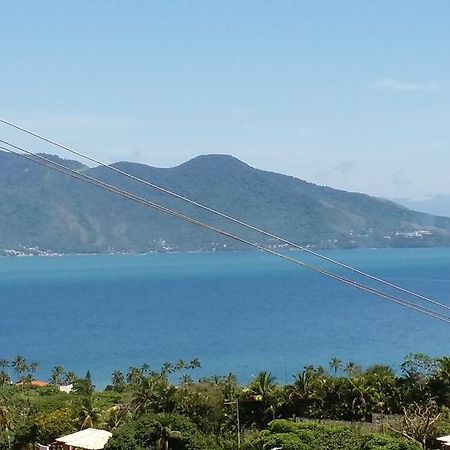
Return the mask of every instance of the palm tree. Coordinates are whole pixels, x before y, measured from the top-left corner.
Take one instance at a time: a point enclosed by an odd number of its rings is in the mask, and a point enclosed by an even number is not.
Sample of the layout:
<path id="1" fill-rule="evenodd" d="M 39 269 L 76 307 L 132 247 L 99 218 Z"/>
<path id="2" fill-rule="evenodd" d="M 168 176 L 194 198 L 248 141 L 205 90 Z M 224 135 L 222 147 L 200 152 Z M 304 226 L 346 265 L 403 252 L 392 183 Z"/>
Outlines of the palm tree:
<path id="1" fill-rule="evenodd" d="M 392 409 L 399 409 L 398 403 L 399 401 L 399 392 L 394 371 L 388 366 L 378 364 L 368 368 L 363 375 L 365 382 L 370 388 L 370 395 L 369 399 L 371 404 L 371 412 L 388 413 L 392 412 Z"/>
<path id="2" fill-rule="evenodd" d="M 52 370 L 50 381 L 51 384 L 57 386 L 61 384 L 62 384 L 62 376 L 64 373 L 64 368 L 61 366 L 55 366 Z"/>
<path id="3" fill-rule="evenodd" d="M 35 361 L 33 361 L 29 364 L 28 369 L 32 378 L 34 378 L 33 374 L 37 371 L 39 367 L 39 363 Z"/>
<path id="4" fill-rule="evenodd" d="M 450 382 L 450 357 L 446 356 L 437 359 L 438 365 L 438 369 L 437 376 L 443 380 L 449 380 Z"/>
<path id="5" fill-rule="evenodd" d="M 11 417 L 10 412 L 6 405 L 0 404 L 0 431 L 7 431 L 10 429 L 11 425 Z"/>
<path id="6" fill-rule="evenodd" d="M 335 357 L 334 357 L 330 360 L 329 365 L 330 369 L 333 369 L 334 371 L 335 376 L 337 372 L 337 371 L 341 369 L 342 367 L 342 362 L 339 358 Z"/>
<path id="7" fill-rule="evenodd" d="M 17 355 L 14 359 L 11 364 L 17 376 L 18 380 L 21 378 L 22 374 L 26 372 L 28 368 L 28 366 L 26 360 L 23 356 L 19 355 Z"/>
<path id="8" fill-rule="evenodd" d="M 131 405 L 134 412 L 138 413 L 142 413 L 147 411 L 153 407 L 155 402 L 156 381 L 156 377 L 150 377 L 152 376 L 145 377 L 141 376 L 141 380 L 139 384 L 135 384 L 135 388 L 132 394 Z"/>
<path id="9" fill-rule="evenodd" d="M 165 425 L 159 421 L 156 421 L 155 426 L 156 424 L 156 433 L 158 437 L 156 443 L 158 450 L 170 450 L 170 441 L 176 439 L 182 439 L 182 433 L 178 431 L 172 429 L 167 425 Z"/>
<path id="10" fill-rule="evenodd" d="M 15 424 L 13 419 L 11 410 L 10 403 L 4 396 L 0 396 L 0 431 L 6 434 L 8 441 L 8 448 L 11 449 L 11 433 L 13 429 Z"/>
<path id="11" fill-rule="evenodd" d="M 170 362 L 164 362 L 161 368 L 161 375 L 164 376 L 168 374 L 171 374 L 174 370 L 174 365 Z"/>
<path id="12" fill-rule="evenodd" d="M 295 412 L 302 414 L 306 413 L 310 415 L 313 409 L 316 415 L 319 409 L 317 403 L 320 398 L 321 398 L 320 391 L 325 385 L 327 381 L 324 371 L 320 368 L 315 368 L 312 366 L 308 366 L 301 372 L 294 376 L 294 382 L 289 395 L 289 400 L 299 409 Z"/>
<path id="13" fill-rule="evenodd" d="M 228 375 L 224 376 L 222 380 L 221 386 L 224 398 L 228 399 L 235 398 L 239 395 L 240 390 L 237 383 L 237 376 L 230 372 Z"/>
<path id="14" fill-rule="evenodd" d="M 97 426 L 101 423 L 102 419 L 101 411 L 95 406 L 94 398 L 93 395 L 88 395 L 81 399 L 81 406 L 79 414 L 79 419 L 80 429 L 93 428 Z"/>
<path id="15" fill-rule="evenodd" d="M 183 359 L 179 359 L 175 366 L 175 369 L 179 371 L 182 370 L 186 368 L 186 364 L 184 360 Z"/>
<path id="16" fill-rule="evenodd" d="M 275 379 L 270 372 L 263 371 L 255 376 L 246 390 L 246 391 L 254 400 L 259 401 L 266 403 L 270 398 L 273 394 L 276 387 Z"/>
<path id="17" fill-rule="evenodd" d="M 9 383 L 10 383 L 10 379 L 7 373 L 3 371 L 0 371 L 0 387 L 4 386 Z"/>
<path id="18" fill-rule="evenodd" d="M 14 425 L 12 420 L 11 417 L 10 413 L 6 407 L 7 406 L 0 405 L 0 430 L 4 432 L 7 436 L 8 442 L 8 448 L 11 449 L 11 436 L 10 434 Z"/>
<path id="19" fill-rule="evenodd" d="M 361 370 L 360 369 L 356 364 L 356 363 L 351 361 L 349 362 L 348 362 L 344 370 L 346 370 L 345 371 L 349 377 L 350 377 Z"/>
<path id="20" fill-rule="evenodd" d="M 129 384 L 133 384 L 134 385 L 139 384 L 144 377 L 143 374 L 142 369 L 140 369 L 136 367 L 130 367 L 127 373 L 126 380 Z"/>
<path id="21" fill-rule="evenodd" d="M 256 375 L 248 386 L 243 392 L 247 400 L 254 404 L 250 406 L 252 410 L 251 414 L 257 425 L 263 427 L 271 420 L 275 419 L 276 414 L 276 410 L 279 405 L 277 402 L 277 386 L 275 382 L 275 377 L 272 376 L 270 372 L 263 371 Z"/>
<path id="22" fill-rule="evenodd" d="M 352 401 L 351 406 L 352 413 L 360 420 L 364 418 L 368 411 L 369 402 L 376 404 L 378 402 L 374 400 L 376 396 L 379 401 L 381 400 L 377 397 L 377 393 L 374 389 L 367 385 L 365 378 L 362 376 L 354 376 L 350 381 L 352 388 L 351 393 L 351 397 Z"/>
<path id="23" fill-rule="evenodd" d="M 429 389 L 438 402 L 444 404 L 449 404 L 450 398 L 450 357 L 441 357 L 436 360 L 438 366 L 436 371 L 434 375 L 429 379 L 427 383 Z"/>
<path id="24" fill-rule="evenodd" d="M 192 369 L 201 368 L 201 363 L 199 359 L 197 358 L 195 358 L 191 360 L 187 367 L 188 369 Z"/>
<path id="25" fill-rule="evenodd" d="M 315 393 L 316 388 L 320 380 L 321 375 L 312 369 L 307 367 L 301 372 L 294 376 L 294 385 L 293 383 L 294 391 L 296 396 L 302 399 L 308 399 L 313 397 Z"/>
<path id="26" fill-rule="evenodd" d="M 75 381 L 77 377 L 74 371 L 69 371 L 65 373 L 64 378 L 64 383 L 69 384 L 73 384 Z"/>
<path id="27" fill-rule="evenodd" d="M 140 384 L 135 385 L 132 393 L 131 404 L 133 411 L 137 413 L 144 412 L 151 410 L 157 412 L 173 412 L 176 405 L 176 396 L 178 391 L 176 387 L 165 378 L 158 375 L 150 375 L 151 376 L 142 377 Z"/>
<path id="28" fill-rule="evenodd" d="M 1 367 L 0 374 L 0 386 L 2 386 L 10 382 L 10 376 L 6 371 L 5 369 L 9 368 L 9 361 L 5 359 L 0 359 L 0 369 Z"/>
<path id="29" fill-rule="evenodd" d="M 116 405 L 111 407 L 102 413 L 102 419 L 101 424 L 109 431 L 113 432 L 123 423 L 127 416 L 129 412 L 127 408 L 123 405 Z"/>
<path id="30" fill-rule="evenodd" d="M 193 382 L 193 380 L 191 376 L 187 374 L 185 374 L 180 377 L 180 383 L 185 386 L 191 385 Z"/>
<path id="31" fill-rule="evenodd" d="M 111 379 L 114 390 L 122 390 L 125 384 L 125 378 L 121 370 L 115 370 L 112 374 L 112 379 Z"/>

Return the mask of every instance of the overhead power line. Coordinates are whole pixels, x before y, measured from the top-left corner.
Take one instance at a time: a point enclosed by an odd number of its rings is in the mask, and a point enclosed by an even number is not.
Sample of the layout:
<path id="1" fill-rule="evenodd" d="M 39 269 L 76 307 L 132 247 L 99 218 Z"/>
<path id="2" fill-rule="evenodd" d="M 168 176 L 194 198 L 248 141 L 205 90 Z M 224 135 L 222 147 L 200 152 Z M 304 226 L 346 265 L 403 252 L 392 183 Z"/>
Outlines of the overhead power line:
<path id="1" fill-rule="evenodd" d="M 450 317 L 434 310 L 417 305 L 413 303 L 386 293 L 318 267 L 304 262 L 265 247 L 259 244 L 214 226 L 198 220 L 172 209 L 156 203 L 110 184 L 70 168 L 20 147 L 2 140 L 2 142 L 8 146 L 0 146 L 0 149 L 60 172 L 130 200 L 147 207 L 152 208 L 181 220 L 201 227 L 237 241 L 300 266 L 327 277 L 358 289 L 399 305 L 450 324 Z"/>
<path id="2" fill-rule="evenodd" d="M 66 151 L 72 154 L 109 169 L 121 175 L 178 199 L 206 211 L 270 238 L 312 255 L 329 263 L 333 264 L 376 282 L 434 305 L 446 309 L 450 311 L 450 306 L 446 305 L 428 297 L 400 286 L 337 260 L 323 255 L 297 243 L 255 226 L 223 212 L 198 202 L 168 189 L 146 180 L 80 152 L 46 137 L 0 117 L 0 122 L 6 125 L 43 141 Z"/>

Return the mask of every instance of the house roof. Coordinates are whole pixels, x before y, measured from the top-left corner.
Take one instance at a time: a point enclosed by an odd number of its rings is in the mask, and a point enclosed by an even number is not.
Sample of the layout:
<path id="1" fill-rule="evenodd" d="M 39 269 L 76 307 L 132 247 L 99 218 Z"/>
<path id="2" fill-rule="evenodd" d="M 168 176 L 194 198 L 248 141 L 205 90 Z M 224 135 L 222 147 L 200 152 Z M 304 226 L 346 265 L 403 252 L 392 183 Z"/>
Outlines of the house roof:
<path id="1" fill-rule="evenodd" d="M 32 386 L 41 387 L 45 387 L 49 385 L 49 383 L 44 381 L 35 380 L 31 381 L 31 383 Z"/>
<path id="2" fill-rule="evenodd" d="M 61 437 L 56 439 L 56 442 L 66 444 L 66 445 L 83 449 L 94 450 L 98 450 L 103 449 L 109 439 L 113 434 L 109 432 L 104 430 L 89 428 L 84 430 Z"/>
<path id="3" fill-rule="evenodd" d="M 21 385 L 28 384 L 35 387 L 45 387 L 49 385 L 50 384 L 44 381 L 34 380 L 33 380 L 29 382 L 18 382 L 15 384 L 19 386 Z"/>

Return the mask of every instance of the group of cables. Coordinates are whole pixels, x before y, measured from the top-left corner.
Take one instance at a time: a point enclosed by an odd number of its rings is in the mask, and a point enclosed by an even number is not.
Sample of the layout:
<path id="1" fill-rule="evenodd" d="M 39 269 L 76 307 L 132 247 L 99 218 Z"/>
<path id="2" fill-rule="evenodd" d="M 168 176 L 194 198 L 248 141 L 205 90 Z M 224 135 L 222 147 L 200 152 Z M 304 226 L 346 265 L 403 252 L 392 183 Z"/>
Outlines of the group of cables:
<path id="1" fill-rule="evenodd" d="M 143 185 L 152 190 L 156 190 L 227 221 L 291 248 L 306 253 L 311 256 L 373 283 L 377 283 L 380 287 L 376 288 L 367 284 L 328 270 L 318 265 L 314 265 L 292 256 L 292 252 L 288 255 L 224 229 L 180 212 L 115 185 L 106 182 L 75 169 L 67 167 L 59 162 L 8 141 L 0 139 L 0 149 L 55 171 L 79 180 L 148 208 L 153 209 L 177 219 L 208 230 L 307 269 L 323 276 L 373 295 L 377 297 L 441 321 L 450 323 L 450 316 L 442 310 L 450 311 L 450 306 L 442 303 L 378 277 L 310 249 L 218 210 L 125 171 L 116 166 L 107 164 L 46 137 L 0 117 L 0 123 L 52 146 L 59 148 L 77 157 L 106 168 L 121 176 Z M 397 294 L 392 294 L 381 288 L 388 288 Z"/>

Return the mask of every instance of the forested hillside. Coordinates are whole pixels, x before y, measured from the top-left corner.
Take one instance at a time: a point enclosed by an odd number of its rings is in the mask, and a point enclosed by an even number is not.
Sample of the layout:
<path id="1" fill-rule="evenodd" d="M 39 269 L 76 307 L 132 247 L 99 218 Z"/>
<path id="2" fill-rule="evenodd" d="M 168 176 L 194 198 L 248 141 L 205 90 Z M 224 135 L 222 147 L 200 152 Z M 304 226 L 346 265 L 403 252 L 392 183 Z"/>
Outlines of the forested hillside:
<path id="1" fill-rule="evenodd" d="M 386 200 L 316 185 L 296 178 L 255 169 L 231 156 L 223 155 L 209 155 L 198 157 L 176 167 L 164 169 L 128 162 L 116 163 L 116 167 L 297 242 L 317 248 L 425 246 L 450 245 L 450 218 L 439 217 L 413 211 Z M 55 252 L 60 253 L 179 251 L 216 250 L 243 248 L 243 244 L 233 242 L 214 233 L 180 221 L 74 179 L 13 155 L 0 152 L 0 248 L 3 253 Z M 266 245 L 278 245 L 278 243 L 233 226 L 214 216 L 117 174 L 104 167 L 89 168 L 76 161 L 64 160 L 51 156 L 68 166 L 200 219 L 243 235 Z"/>

